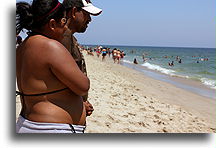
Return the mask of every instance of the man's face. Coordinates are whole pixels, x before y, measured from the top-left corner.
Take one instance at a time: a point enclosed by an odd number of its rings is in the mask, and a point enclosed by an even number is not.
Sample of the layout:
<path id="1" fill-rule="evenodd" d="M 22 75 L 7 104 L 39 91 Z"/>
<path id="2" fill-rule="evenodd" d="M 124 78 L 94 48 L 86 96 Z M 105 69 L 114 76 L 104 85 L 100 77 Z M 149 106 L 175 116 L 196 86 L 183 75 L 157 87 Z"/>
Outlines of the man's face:
<path id="1" fill-rule="evenodd" d="M 90 14 L 84 10 L 82 9 L 75 12 L 75 17 L 72 23 L 74 26 L 71 27 L 75 29 L 74 31 L 80 33 L 81 33 L 85 32 L 87 28 L 89 23 L 91 20 Z"/>

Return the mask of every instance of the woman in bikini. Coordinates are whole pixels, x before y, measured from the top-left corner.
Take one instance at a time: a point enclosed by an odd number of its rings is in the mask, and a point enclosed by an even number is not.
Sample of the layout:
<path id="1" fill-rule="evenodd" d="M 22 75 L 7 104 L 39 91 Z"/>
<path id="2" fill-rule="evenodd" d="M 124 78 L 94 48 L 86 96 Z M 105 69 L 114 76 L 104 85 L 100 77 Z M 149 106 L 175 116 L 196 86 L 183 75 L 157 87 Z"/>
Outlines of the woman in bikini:
<path id="1" fill-rule="evenodd" d="M 121 55 L 121 51 L 119 50 L 117 50 L 117 60 L 118 62 L 116 63 L 120 64 Z"/>
<path id="2" fill-rule="evenodd" d="M 25 28 L 29 31 L 28 36 L 19 46 L 16 51 L 16 75 L 19 92 L 17 92 L 21 99 L 22 109 L 16 125 L 16 133 L 83 133 L 85 128 L 86 116 L 85 108 L 81 96 L 84 96 L 88 92 L 90 84 L 89 79 L 82 73 L 74 60 L 68 51 L 60 42 L 62 40 L 64 31 L 66 30 L 70 20 L 66 20 L 65 16 L 66 16 L 64 8 L 57 0 L 33 0 L 32 5 L 22 2 L 17 3 L 16 8 L 16 17 L 17 15 L 16 28 L 17 34 Z"/>
<path id="3" fill-rule="evenodd" d="M 115 47 L 112 52 L 113 60 L 115 64 L 117 57 L 117 49 Z"/>

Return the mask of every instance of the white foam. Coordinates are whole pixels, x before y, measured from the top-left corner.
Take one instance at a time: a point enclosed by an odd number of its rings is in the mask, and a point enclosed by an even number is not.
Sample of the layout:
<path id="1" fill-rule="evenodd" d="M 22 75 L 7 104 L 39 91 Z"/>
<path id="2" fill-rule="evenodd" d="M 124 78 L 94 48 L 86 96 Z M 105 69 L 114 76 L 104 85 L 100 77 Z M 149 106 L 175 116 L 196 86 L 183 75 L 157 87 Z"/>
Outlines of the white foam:
<path id="1" fill-rule="evenodd" d="M 132 64 L 134 63 L 128 60 L 123 60 L 123 62 Z"/>
<path id="2" fill-rule="evenodd" d="M 211 87 L 212 89 L 216 89 L 216 80 L 212 80 L 207 78 L 201 78 L 202 83 L 206 85 Z"/>
<path id="3" fill-rule="evenodd" d="M 163 68 L 157 65 L 151 64 L 147 62 L 141 65 L 148 68 L 150 68 L 148 69 L 159 71 L 159 72 L 173 76 L 175 75 L 175 73 L 174 75 L 175 71 L 170 69 Z"/>
<path id="4" fill-rule="evenodd" d="M 187 76 L 175 74 L 175 75 L 172 76 L 183 78 L 188 79 L 192 78 L 189 76 Z"/>

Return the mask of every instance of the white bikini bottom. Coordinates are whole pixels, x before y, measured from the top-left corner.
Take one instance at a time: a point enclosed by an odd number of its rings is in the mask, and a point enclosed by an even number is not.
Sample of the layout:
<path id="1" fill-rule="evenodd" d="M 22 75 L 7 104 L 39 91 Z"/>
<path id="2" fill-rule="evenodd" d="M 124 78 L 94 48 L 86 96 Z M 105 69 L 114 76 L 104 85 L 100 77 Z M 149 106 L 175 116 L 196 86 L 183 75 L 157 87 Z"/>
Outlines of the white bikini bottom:
<path id="1" fill-rule="evenodd" d="M 16 133 L 84 133 L 86 126 L 78 125 L 66 124 L 52 123 L 48 123 L 36 122 L 30 121 L 21 116 L 19 116 L 16 125 Z"/>

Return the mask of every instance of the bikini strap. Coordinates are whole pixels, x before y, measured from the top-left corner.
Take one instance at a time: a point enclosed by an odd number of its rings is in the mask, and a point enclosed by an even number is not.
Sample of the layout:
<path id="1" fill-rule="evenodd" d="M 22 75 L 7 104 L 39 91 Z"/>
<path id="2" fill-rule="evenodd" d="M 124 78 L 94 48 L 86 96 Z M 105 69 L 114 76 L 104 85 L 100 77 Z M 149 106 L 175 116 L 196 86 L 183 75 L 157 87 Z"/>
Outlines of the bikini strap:
<path id="1" fill-rule="evenodd" d="M 63 91 L 69 88 L 65 88 L 63 89 L 57 90 L 45 93 L 33 94 L 25 94 L 21 92 L 17 91 L 16 92 L 16 96 L 20 95 L 21 96 L 41 96 L 45 95 L 52 94 Z"/>

